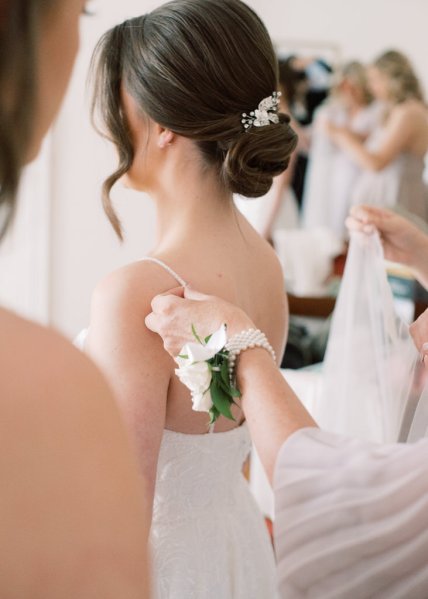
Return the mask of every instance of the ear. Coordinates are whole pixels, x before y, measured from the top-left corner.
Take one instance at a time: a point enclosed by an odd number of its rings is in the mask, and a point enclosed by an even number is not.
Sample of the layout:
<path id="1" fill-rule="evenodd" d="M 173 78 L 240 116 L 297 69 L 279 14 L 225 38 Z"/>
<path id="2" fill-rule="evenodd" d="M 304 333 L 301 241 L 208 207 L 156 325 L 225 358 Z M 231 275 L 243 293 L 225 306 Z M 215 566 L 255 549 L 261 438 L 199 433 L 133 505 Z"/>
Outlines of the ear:
<path id="1" fill-rule="evenodd" d="M 162 149 L 167 146 L 172 144 L 175 138 L 175 134 L 170 130 L 160 126 L 161 125 L 157 125 L 157 143 L 158 147 Z"/>

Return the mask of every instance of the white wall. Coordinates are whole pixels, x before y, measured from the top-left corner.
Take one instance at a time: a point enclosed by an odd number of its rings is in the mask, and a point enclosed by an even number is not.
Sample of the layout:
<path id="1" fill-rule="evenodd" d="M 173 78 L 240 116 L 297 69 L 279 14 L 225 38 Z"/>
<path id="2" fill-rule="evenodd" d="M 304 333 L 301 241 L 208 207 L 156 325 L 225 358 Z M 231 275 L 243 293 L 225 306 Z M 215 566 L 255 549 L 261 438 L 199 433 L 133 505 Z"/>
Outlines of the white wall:
<path id="1" fill-rule="evenodd" d="M 40 174 L 31 176 L 26 188 L 31 194 L 38 190 L 38 203 L 32 205 L 27 190 L 25 204 L 27 210 L 17 224 L 20 231 L 14 252 L 4 246 L 0 255 L 0 298 L 23 312 L 41 320 L 48 320 L 71 337 L 88 322 L 91 291 L 99 278 L 119 265 L 144 255 L 154 241 L 154 210 L 148 198 L 119 188 L 115 193 L 116 204 L 123 219 L 127 241 L 120 247 L 102 211 L 100 201 L 100 185 L 104 177 L 111 172 L 115 162 L 113 150 L 95 134 L 90 127 L 85 90 L 86 73 L 95 42 L 107 28 L 129 16 L 143 13 L 161 3 L 148 0 L 122 0 L 118 2 L 95 1 L 96 17 L 82 19 L 82 47 L 64 107 L 52 133 L 52 159 L 50 167 L 44 163 L 32 167 Z M 343 57 L 369 60 L 387 47 L 393 46 L 409 53 L 428 88 L 428 61 L 426 57 L 426 34 L 428 19 L 428 2 L 423 0 L 277 0 L 247 0 L 265 20 L 274 39 L 282 47 L 288 40 L 288 46 L 314 43 L 337 46 Z M 45 250 L 50 247 L 50 258 Z M 34 234 L 34 225 L 39 233 Z"/>
<path id="2" fill-rule="evenodd" d="M 27 168 L 21 180 L 20 199 L 13 223 L 1 245 L 0 258 L 0 303 L 42 323 L 49 323 L 49 299 L 50 213 L 50 153 L 51 145 L 49 137 L 45 142 L 39 160 Z"/>
<path id="3" fill-rule="evenodd" d="M 275 41 L 279 43 L 294 40 L 300 43 L 317 42 L 339 45 L 344 60 L 356 58 L 368 62 L 385 49 L 394 48 L 401 49 L 411 58 L 428 91 L 428 46 L 427 42 L 428 22 L 428 2 L 424 0 L 247 0 L 250 5 L 263 17 Z"/>
<path id="4" fill-rule="evenodd" d="M 154 210 L 149 198 L 126 190 L 119 185 L 114 194 L 115 203 L 124 225 L 126 240 L 121 246 L 102 210 L 100 191 L 102 180 L 115 169 L 115 156 L 113 148 L 93 131 L 89 121 L 89 94 L 86 85 L 86 78 L 93 49 L 101 34 L 114 24 L 134 15 L 150 10 L 156 3 L 140 0 L 123 0 L 119 3 L 98 2 L 94 7 L 96 16 L 82 19 L 81 49 L 65 104 L 53 132 L 53 175 L 51 283 L 51 322 L 71 337 L 88 323 L 91 292 L 98 280 L 108 272 L 123 264 L 141 257 L 149 250 L 154 240 Z"/>

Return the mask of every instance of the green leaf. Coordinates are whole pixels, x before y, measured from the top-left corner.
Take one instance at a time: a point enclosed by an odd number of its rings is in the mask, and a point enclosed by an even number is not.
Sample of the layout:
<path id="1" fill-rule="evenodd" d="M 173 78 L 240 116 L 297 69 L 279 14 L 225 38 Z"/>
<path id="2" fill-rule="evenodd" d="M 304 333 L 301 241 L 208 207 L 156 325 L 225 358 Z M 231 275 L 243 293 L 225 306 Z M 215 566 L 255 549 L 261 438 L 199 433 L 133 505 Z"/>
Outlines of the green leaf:
<path id="1" fill-rule="evenodd" d="M 196 331 L 195 327 L 192 323 L 192 332 L 196 340 L 202 345 L 204 345 L 202 341 L 198 335 Z"/>
<path id="2" fill-rule="evenodd" d="M 178 357 L 182 359 L 186 359 L 185 360 L 189 359 L 189 356 L 187 355 L 179 355 Z"/>
<path id="3" fill-rule="evenodd" d="M 207 344 L 211 338 L 212 337 L 212 333 L 211 335 L 209 335 L 205 338 L 204 342 L 205 340 L 205 344 Z"/>
<path id="4" fill-rule="evenodd" d="M 209 423 L 210 425 L 214 424 L 220 415 L 220 414 L 216 407 L 214 406 L 210 409 L 209 413 L 210 417 L 210 421 Z"/>
<path id="5" fill-rule="evenodd" d="M 229 374 L 228 361 L 226 360 L 222 362 L 221 369 L 221 377 L 224 383 L 229 387 L 230 385 L 230 379 Z"/>
<path id="6" fill-rule="evenodd" d="M 230 393 L 232 397 L 239 398 L 242 396 L 241 392 L 236 388 L 235 387 L 231 387 L 230 389 Z"/>
<path id="7" fill-rule="evenodd" d="M 231 420 L 235 420 L 230 410 L 231 402 L 230 398 L 217 383 L 217 381 L 213 379 L 210 389 L 211 397 L 213 401 L 214 406 L 222 415 Z"/>
<path id="8" fill-rule="evenodd" d="M 219 376 L 216 378 L 216 382 L 218 386 L 222 389 L 227 396 L 231 396 L 230 389 L 230 385 L 225 383 L 221 376 Z"/>

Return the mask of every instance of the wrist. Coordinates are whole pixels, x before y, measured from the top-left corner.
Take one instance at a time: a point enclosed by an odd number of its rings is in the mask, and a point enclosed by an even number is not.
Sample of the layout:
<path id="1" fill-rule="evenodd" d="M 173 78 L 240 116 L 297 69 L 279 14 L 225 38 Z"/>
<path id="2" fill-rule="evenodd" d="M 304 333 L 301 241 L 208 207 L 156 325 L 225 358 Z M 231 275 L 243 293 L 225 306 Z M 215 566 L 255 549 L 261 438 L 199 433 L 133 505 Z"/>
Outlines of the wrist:
<path id="1" fill-rule="evenodd" d="M 255 348 L 250 348 L 240 354 L 237 359 L 235 366 L 235 370 L 236 382 L 239 389 L 243 391 L 245 387 L 245 382 L 248 375 L 251 375 L 255 368 L 261 368 L 263 372 L 269 372 L 269 368 L 275 367 L 277 371 L 277 367 L 269 353 L 264 348 L 254 347 Z"/>
<path id="2" fill-rule="evenodd" d="M 253 328 L 256 328 L 254 323 L 248 315 L 244 311 L 236 309 L 235 311 L 231 313 L 228 319 L 226 319 L 227 333 L 229 339 L 242 331 Z"/>

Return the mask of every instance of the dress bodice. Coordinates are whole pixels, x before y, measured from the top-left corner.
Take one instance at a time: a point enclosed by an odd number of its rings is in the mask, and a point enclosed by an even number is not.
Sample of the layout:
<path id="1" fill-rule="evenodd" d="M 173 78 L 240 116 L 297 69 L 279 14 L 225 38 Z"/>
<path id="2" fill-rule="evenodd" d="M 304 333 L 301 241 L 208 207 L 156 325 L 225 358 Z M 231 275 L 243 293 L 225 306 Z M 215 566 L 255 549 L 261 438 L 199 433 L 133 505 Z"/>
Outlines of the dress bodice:
<path id="1" fill-rule="evenodd" d="M 264 522 L 242 472 L 243 463 L 250 450 L 250 439 L 246 424 L 227 432 L 191 435 L 164 430 L 159 454 L 150 541 L 153 564 L 153 596 L 157 599 L 273 599 L 277 597 L 273 552 Z"/>
<path id="2" fill-rule="evenodd" d="M 227 432 L 202 434 L 185 434 L 164 429 L 158 460 L 156 487 L 153 517 L 154 521 L 172 518 L 195 518 L 199 512 L 204 519 L 214 502 L 218 508 L 221 504 L 225 509 L 235 506 L 243 479 L 241 473 L 243 465 L 252 445 L 246 424 Z M 171 495 L 175 497 L 172 505 Z"/>

